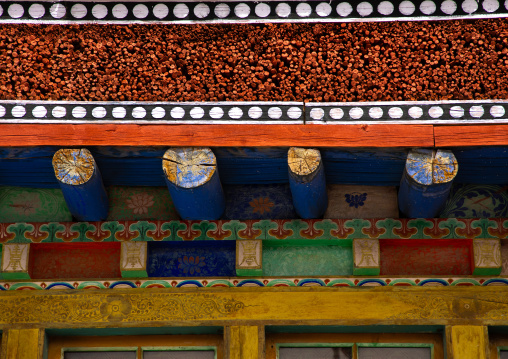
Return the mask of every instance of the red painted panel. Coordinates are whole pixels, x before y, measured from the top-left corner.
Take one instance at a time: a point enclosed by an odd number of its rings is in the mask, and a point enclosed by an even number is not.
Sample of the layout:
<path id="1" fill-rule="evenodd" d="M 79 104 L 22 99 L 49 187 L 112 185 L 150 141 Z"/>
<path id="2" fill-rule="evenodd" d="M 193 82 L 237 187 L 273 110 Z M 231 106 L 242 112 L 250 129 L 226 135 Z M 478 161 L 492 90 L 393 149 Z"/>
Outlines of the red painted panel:
<path id="1" fill-rule="evenodd" d="M 380 256 L 381 262 L 380 271 L 380 275 L 472 275 L 471 261 L 472 245 L 472 240 L 389 240 L 380 240 Z"/>
<path id="2" fill-rule="evenodd" d="M 82 279 L 105 278 L 121 278 L 120 265 L 120 243 L 57 243 L 53 244 L 45 243 L 43 244 L 31 244 L 30 264 L 31 268 L 31 278 L 36 279 Z"/>

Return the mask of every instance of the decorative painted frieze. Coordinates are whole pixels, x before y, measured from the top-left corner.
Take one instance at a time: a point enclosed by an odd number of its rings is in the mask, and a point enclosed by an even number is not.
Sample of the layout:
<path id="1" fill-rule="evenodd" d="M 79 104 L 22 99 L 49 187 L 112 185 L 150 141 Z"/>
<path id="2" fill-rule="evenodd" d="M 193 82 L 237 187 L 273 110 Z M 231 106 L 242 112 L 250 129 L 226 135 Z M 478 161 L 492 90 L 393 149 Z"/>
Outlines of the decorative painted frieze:
<path id="1" fill-rule="evenodd" d="M 474 264 L 473 275 L 499 275 L 502 271 L 501 248 L 500 239 L 473 239 Z"/>
<path id="2" fill-rule="evenodd" d="M 497 0 L 480 2 L 469 0 L 461 1 L 439 0 L 413 1 L 407 0 L 385 1 L 378 0 L 372 1 L 343 1 L 337 0 L 324 2 L 316 1 L 304 1 L 292 2 L 276 1 L 256 2 L 252 1 L 214 2 L 180 2 L 170 1 L 150 2 L 141 0 L 125 2 L 106 2 L 70 1 L 62 2 L 4 1 L 0 8 L 0 22 L 9 23 L 83 24 L 90 23 L 119 24 L 141 23 L 182 24 L 208 23 L 291 22 L 336 22 L 404 20 L 402 21 L 465 19 L 500 17 L 508 15 L 508 5 Z"/>
<path id="3" fill-rule="evenodd" d="M 184 278 L 156 279 L 130 279 L 112 280 L 44 281 L 32 281 L 28 282 L 6 281 L 0 282 L 0 291 L 10 291 L 31 289 L 36 290 L 98 289 L 160 288 L 177 288 L 228 287 L 232 288 L 249 287 L 369 287 L 392 286 L 449 287 L 460 286 L 508 286 L 508 277 L 469 277 L 465 276 L 439 277 L 434 276 L 404 277 L 399 276 L 395 278 L 385 276 L 376 278 L 343 276 L 339 277 L 330 277 L 320 276 L 311 278 L 305 277 L 292 277 L 276 278 L 272 277 L 240 278 L 228 278 L 208 277 L 188 279 Z"/>
<path id="4" fill-rule="evenodd" d="M 358 102 L 336 103 L 305 103 L 306 123 L 317 124 L 329 124 L 396 123 L 419 124 L 472 123 L 507 122 L 506 112 L 508 101 L 486 100 L 476 100 L 472 101 L 450 101 L 380 102 Z"/>
<path id="5" fill-rule="evenodd" d="M 304 102 L 201 102 L 197 103 L 181 102 L 118 102 L 64 101 L 12 101 L 0 100 L 0 123 L 110 123 L 169 124 L 304 124 Z"/>
<path id="6" fill-rule="evenodd" d="M 13 243 L 11 244 L 4 244 L 2 251 L 2 275 L 4 279 L 30 279 L 29 268 L 30 244 Z"/>
<path id="7" fill-rule="evenodd" d="M 399 239 L 453 239 L 496 238 L 503 239 L 508 237 L 508 218 L 484 218 L 462 219 L 458 218 L 410 219 L 379 218 L 377 219 L 331 219 L 309 220 L 228 220 L 206 221 L 119 221 L 93 222 L 74 222 L 0 223 L 0 243 L 30 243 L 77 242 L 154 241 L 230 240 L 250 239 L 273 240 L 345 239 L 350 240 L 358 238 Z"/>
<path id="8" fill-rule="evenodd" d="M 124 278 L 147 277 L 146 265 L 147 263 L 147 242 L 129 241 L 131 242 L 122 242 L 121 247 L 121 261 L 120 268 L 122 277 Z"/>
<path id="9" fill-rule="evenodd" d="M 336 103 L 270 102 L 253 101 L 249 102 L 129 102 L 55 101 L 22 101 L 0 100 L 0 123 L 95 123 L 180 124 L 361 124 L 385 124 L 389 123 L 406 124 L 438 124 L 507 123 L 508 100 L 433 101 L 356 102 Z"/>
<path id="10" fill-rule="evenodd" d="M 263 274 L 262 263 L 263 259 L 262 257 L 263 249 L 262 240 L 237 240 L 236 243 L 236 274 L 239 276 L 255 276 Z"/>
<path id="11" fill-rule="evenodd" d="M 379 275 L 380 271 L 380 251 L 379 240 L 375 239 L 353 239 L 353 256 L 354 262 L 353 275 Z"/>

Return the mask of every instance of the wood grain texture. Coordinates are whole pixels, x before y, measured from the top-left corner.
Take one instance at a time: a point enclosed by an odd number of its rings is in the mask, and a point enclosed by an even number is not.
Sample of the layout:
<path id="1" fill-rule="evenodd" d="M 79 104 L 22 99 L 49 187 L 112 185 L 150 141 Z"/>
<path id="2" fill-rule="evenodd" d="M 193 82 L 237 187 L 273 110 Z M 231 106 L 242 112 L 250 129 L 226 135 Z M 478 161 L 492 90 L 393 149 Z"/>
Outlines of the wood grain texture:
<path id="1" fill-rule="evenodd" d="M 207 125 L 112 125 L 108 124 L 92 125 L 64 125 L 2 124 L 0 128 L 3 146 L 37 146 L 48 145 L 71 146 L 97 145 L 124 146 L 245 146 L 288 146 L 369 147 L 434 147 L 433 125 L 348 125 L 339 126 L 329 125 Z"/>
<path id="2" fill-rule="evenodd" d="M 230 326 L 225 328 L 225 345 L 226 359 L 259 359 L 263 358 L 262 351 L 260 351 L 260 342 L 264 340 L 260 336 L 261 332 L 259 326 Z"/>
<path id="3" fill-rule="evenodd" d="M 2 341 L 2 358 L 7 359 L 43 359 L 44 329 L 10 329 L 3 332 Z"/>
<path id="4" fill-rule="evenodd" d="M 446 327 L 447 353 L 447 358 L 452 359 L 490 359 L 489 347 L 488 345 L 489 341 L 486 326 L 480 326 L 461 325 L 457 326 L 450 326 Z"/>
<path id="5" fill-rule="evenodd" d="M 483 146 L 504 145 L 508 145 L 508 125 L 470 125 L 468 126 L 434 126 L 435 144 L 436 147 L 469 146 Z"/>

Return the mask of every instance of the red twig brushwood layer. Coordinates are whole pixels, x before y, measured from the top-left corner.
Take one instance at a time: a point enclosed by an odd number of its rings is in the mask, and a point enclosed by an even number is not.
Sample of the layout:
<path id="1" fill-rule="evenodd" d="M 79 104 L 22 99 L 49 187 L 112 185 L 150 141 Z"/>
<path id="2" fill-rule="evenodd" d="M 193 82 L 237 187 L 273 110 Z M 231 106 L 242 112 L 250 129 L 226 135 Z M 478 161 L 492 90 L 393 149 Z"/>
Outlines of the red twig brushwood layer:
<path id="1" fill-rule="evenodd" d="M 508 21 L 504 19 L 471 21 L 412 22 L 333 24 L 201 25 L 106 26 L 102 25 L 71 26 L 0 25 L 0 99 L 136 101 L 329 101 L 371 101 L 461 99 L 508 99 Z"/>

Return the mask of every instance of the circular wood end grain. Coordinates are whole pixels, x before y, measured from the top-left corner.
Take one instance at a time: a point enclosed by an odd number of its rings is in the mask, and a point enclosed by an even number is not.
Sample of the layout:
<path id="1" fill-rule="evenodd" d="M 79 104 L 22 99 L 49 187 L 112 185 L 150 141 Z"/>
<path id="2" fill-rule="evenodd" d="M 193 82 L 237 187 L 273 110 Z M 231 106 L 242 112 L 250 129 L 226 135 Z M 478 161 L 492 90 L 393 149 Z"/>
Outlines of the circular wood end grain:
<path id="1" fill-rule="evenodd" d="M 308 149 L 296 147 L 291 147 L 288 152 L 288 161 L 289 169 L 294 173 L 301 176 L 308 175 L 312 173 L 317 170 L 320 162 L 321 162 L 321 158 L 319 150 L 315 149 Z"/>
<path id="2" fill-rule="evenodd" d="M 92 155 L 88 149 L 60 149 L 54 154 L 52 162 L 56 177 L 60 182 L 71 185 L 80 185 L 86 183 L 93 175 L 95 168 L 95 162 Z"/>
<path id="3" fill-rule="evenodd" d="M 203 185 L 211 179 L 216 169 L 216 158 L 213 152 L 208 148 L 202 148 L 188 147 L 186 148 L 173 148 L 166 151 L 163 157 L 163 171 L 170 182 L 182 188 L 194 188 Z"/>

